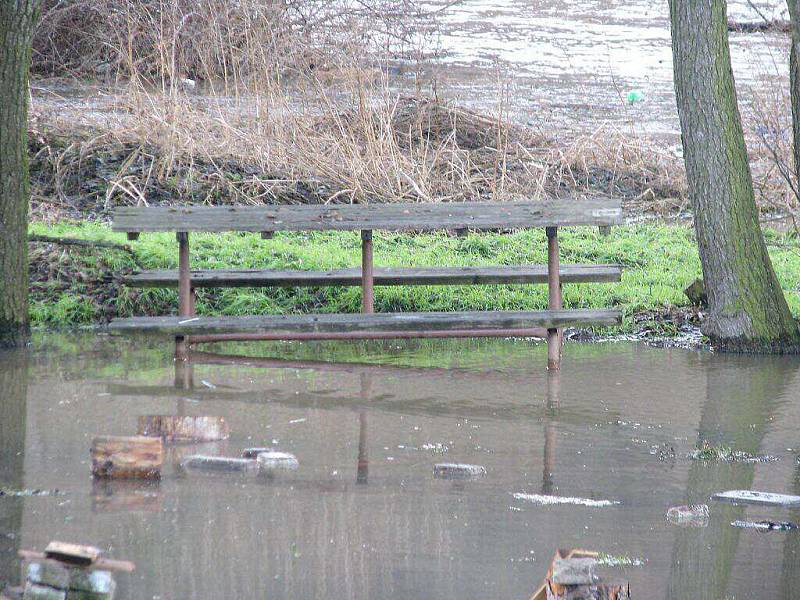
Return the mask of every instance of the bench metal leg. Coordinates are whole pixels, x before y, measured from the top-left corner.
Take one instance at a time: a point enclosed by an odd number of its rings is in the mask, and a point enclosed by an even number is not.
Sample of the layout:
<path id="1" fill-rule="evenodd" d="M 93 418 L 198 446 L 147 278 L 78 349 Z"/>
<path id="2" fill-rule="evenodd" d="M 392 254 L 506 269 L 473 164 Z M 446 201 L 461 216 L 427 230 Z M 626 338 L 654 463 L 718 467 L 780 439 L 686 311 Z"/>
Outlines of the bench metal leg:
<path id="1" fill-rule="evenodd" d="M 179 246 L 179 316 L 191 316 L 193 313 L 193 306 L 190 265 L 189 250 L 189 234 L 186 232 L 178 232 L 176 236 Z M 176 359 L 181 361 L 186 360 L 187 352 L 187 339 L 183 336 L 176 336 Z"/>
<path id="2" fill-rule="evenodd" d="M 562 306 L 562 300 L 560 276 L 560 263 L 557 227 L 547 227 L 546 231 L 548 246 L 548 309 L 553 310 L 560 310 Z M 560 329 L 548 329 L 548 370 L 556 370 L 560 368 L 562 337 Z"/>
<path id="3" fill-rule="evenodd" d="M 362 250 L 362 312 L 366 314 L 370 314 L 374 313 L 374 290 L 372 230 L 361 230 Z"/>

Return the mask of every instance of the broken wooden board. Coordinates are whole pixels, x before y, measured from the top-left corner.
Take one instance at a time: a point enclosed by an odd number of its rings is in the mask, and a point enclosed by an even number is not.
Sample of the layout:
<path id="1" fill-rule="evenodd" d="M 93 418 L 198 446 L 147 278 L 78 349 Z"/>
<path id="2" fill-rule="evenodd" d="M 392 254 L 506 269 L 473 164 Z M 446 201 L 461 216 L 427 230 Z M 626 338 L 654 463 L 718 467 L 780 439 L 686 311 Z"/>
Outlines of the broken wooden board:
<path id="1" fill-rule="evenodd" d="M 91 451 L 93 476 L 100 478 L 123 479 L 129 478 L 138 479 L 159 479 L 164 461 L 164 448 L 162 439 L 141 436 L 131 437 L 109 436 L 99 436 L 94 439 Z"/>
<path id="2" fill-rule="evenodd" d="M 95 547 L 55 541 L 51 541 L 47 546 L 44 553 L 46 557 L 52 559 L 65 563 L 76 565 L 87 566 L 96 562 L 102 555 L 102 551 Z"/>
<path id="3" fill-rule="evenodd" d="M 731 490 L 712 495 L 713 500 L 738 504 L 746 504 L 787 508 L 800 508 L 800 496 L 745 490 Z"/>
<path id="4" fill-rule="evenodd" d="M 141 436 L 154 437 L 159 437 L 168 442 L 199 442 L 218 441 L 228 439 L 230 435 L 229 426 L 223 417 L 217 416 L 182 416 L 160 415 L 145 415 L 139 417 L 137 434 Z"/>

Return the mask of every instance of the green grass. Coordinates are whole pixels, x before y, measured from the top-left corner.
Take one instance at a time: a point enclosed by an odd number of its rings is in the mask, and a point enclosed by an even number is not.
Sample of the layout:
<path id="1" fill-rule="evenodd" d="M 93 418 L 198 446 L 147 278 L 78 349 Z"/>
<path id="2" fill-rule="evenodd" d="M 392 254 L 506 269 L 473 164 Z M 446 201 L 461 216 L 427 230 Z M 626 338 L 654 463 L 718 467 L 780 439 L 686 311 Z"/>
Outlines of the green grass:
<path id="1" fill-rule="evenodd" d="M 688 305 L 683 289 L 701 273 L 693 232 L 687 227 L 649 224 L 615 227 L 609 236 L 601 236 L 595 227 L 564 229 L 560 237 L 562 262 L 620 263 L 624 268 L 622 283 L 564 285 L 564 306 L 575 308 L 619 307 L 625 316 L 621 332 L 634 329 L 633 317 Z M 100 322 L 113 315 L 174 314 L 178 303 L 176 290 L 132 290 L 116 283 L 102 283 L 102 277 L 132 269 L 177 268 L 177 247 L 174 234 L 143 234 L 138 241 L 130 242 L 134 254 L 118 250 L 65 247 L 38 260 L 61 261 L 53 276 L 33 287 L 30 312 L 35 325 L 70 326 Z M 360 265 L 360 243 L 358 234 L 343 232 L 277 234 L 271 241 L 252 234 L 201 234 L 190 237 L 193 268 L 224 268 L 327 269 Z M 543 231 L 535 230 L 507 234 L 472 234 L 460 239 L 441 233 L 418 235 L 376 233 L 374 247 L 376 265 L 389 266 L 444 266 L 542 263 L 546 261 L 546 242 Z M 376 289 L 376 311 L 487 310 L 545 309 L 547 302 L 547 286 L 423 286 L 419 287 L 381 287 Z M 359 312 L 360 294 L 358 288 L 328 288 L 228 289 L 200 290 L 197 307 L 199 314 L 282 314 L 296 312 Z M 773 263 L 794 314 L 800 316 L 800 241 L 768 230 L 767 236 Z M 127 243 L 124 235 L 111 232 L 108 226 L 87 222 L 63 222 L 50 226 L 40 223 L 31 224 L 31 233 Z M 670 333 L 670 323 L 656 325 L 666 333 Z"/>

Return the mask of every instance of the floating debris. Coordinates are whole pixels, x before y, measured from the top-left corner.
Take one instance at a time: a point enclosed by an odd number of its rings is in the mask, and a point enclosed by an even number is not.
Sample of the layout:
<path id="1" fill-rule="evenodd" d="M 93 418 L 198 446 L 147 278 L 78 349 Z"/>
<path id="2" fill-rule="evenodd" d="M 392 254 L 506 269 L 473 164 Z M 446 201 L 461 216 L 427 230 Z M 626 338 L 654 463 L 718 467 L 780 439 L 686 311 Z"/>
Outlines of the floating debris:
<path id="1" fill-rule="evenodd" d="M 604 598 L 622 600 L 630 598 L 630 590 L 627 582 L 618 580 L 614 581 L 598 575 L 595 571 L 597 566 L 608 566 L 601 563 L 600 559 L 602 555 L 596 552 L 578 549 L 557 550 L 542 584 L 534 593 L 530 600 L 587 599 Z"/>
<path id="2" fill-rule="evenodd" d="M 228 439 L 230 435 L 229 426 L 223 417 L 215 416 L 184 416 L 162 415 L 146 415 L 138 417 L 138 435 L 152 437 L 160 437 L 168 442 L 199 442 L 218 441 Z"/>
<path id="3" fill-rule="evenodd" d="M 744 451 L 734 450 L 727 446 L 714 446 L 705 440 L 700 447 L 687 455 L 687 457 L 693 460 L 753 463 L 764 463 L 778 461 L 779 457 L 767 455 L 754 455 Z"/>
<path id="4" fill-rule="evenodd" d="M 714 494 L 713 499 L 718 501 L 727 502 L 738 504 L 747 504 L 771 506 L 777 506 L 787 508 L 800 508 L 800 496 L 787 495 L 747 490 L 732 490 Z"/>
<path id="5" fill-rule="evenodd" d="M 299 419 L 294 419 L 289 421 L 289 424 L 297 424 L 301 423 L 306 422 L 307 418 L 297 418 Z"/>
<path id="6" fill-rule="evenodd" d="M 99 436 L 94 438 L 91 450 L 92 470 L 93 476 L 97 478 L 124 479 L 160 479 L 161 471 L 164 461 L 164 451 L 162 439 L 142 436 L 126 437 L 114 436 Z"/>
<path id="7" fill-rule="evenodd" d="M 295 455 L 290 453 L 273 451 L 259 453 L 257 456 L 257 461 L 261 470 L 274 470 L 278 469 L 291 470 L 295 470 L 299 467 L 299 463 Z"/>
<path id="8" fill-rule="evenodd" d="M 596 562 L 598 566 L 613 567 L 637 567 L 644 566 L 645 562 L 643 559 L 630 557 L 626 555 L 611 555 L 603 553 L 599 553 Z"/>
<path id="9" fill-rule="evenodd" d="M 652 455 L 657 456 L 660 461 L 674 460 L 676 457 L 676 452 L 674 448 L 670 444 L 664 443 L 660 445 L 654 445 L 650 447 L 649 452 Z"/>
<path id="10" fill-rule="evenodd" d="M 436 443 L 426 443 L 421 446 L 421 449 L 425 450 L 429 450 L 436 454 L 442 454 L 446 453 L 449 449 L 449 445 L 438 442 Z"/>
<path id="11" fill-rule="evenodd" d="M 547 495 L 520 493 L 513 493 L 514 499 L 523 500 L 538 505 L 544 506 L 555 505 L 576 505 L 596 508 L 613 506 L 622 504 L 618 501 L 606 500 L 600 500 L 572 497 L 564 497 Z"/>
<path id="12" fill-rule="evenodd" d="M 797 524 L 786 521 L 775 522 L 770 520 L 754 521 L 737 520 L 730 523 L 731 525 L 738 528 L 753 529 L 761 531 L 786 531 L 793 530 L 798 528 Z"/>
<path id="13" fill-rule="evenodd" d="M 0 489 L 0 497 L 28 497 L 51 496 L 64 496 L 64 493 L 57 489 L 50 490 L 34 489 L 23 489 L 19 490 L 15 489 Z"/>
<path id="14" fill-rule="evenodd" d="M 215 456 L 193 455 L 184 459 L 181 463 L 181 468 L 214 471 L 245 472 L 253 472 L 258 470 L 259 466 L 258 461 L 245 458 L 238 458 Z"/>
<path id="15" fill-rule="evenodd" d="M 257 458 L 258 454 L 272 452 L 274 448 L 268 447 L 253 447 L 244 449 L 241 454 L 242 458 L 248 458 L 253 459 Z"/>
<path id="16" fill-rule="evenodd" d="M 707 504 L 695 504 L 697 505 L 678 506 L 669 508 L 665 515 L 665 519 L 669 522 L 676 525 L 690 527 L 704 527 L 708 525 L 710 514 L 710 510 Z"/>
<path id="17" fill-rule="evenodd" d="M 478 465 L 451 463 L 437 463 L 433 469 L 434 477 L 444 479 L 466 479 L 484 476 L 487 472 L 485 467 Z"/>

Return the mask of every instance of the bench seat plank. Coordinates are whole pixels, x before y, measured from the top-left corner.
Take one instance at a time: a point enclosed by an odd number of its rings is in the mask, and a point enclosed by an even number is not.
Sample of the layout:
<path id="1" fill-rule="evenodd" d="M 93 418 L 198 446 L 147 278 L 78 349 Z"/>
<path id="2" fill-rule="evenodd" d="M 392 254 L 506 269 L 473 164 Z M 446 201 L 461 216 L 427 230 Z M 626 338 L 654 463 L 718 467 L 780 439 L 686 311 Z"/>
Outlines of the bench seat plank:
<path id="1" fill-rule="evenodd" d="M 426 285 L 511 284 L 547 284 L 547 265 L 542 265 L 521 266 L 392 268 L 375 268 L 374 273 L 374 286 Z M 361 270 L 356 268 L 325 271 L 271 270 L 196 270 L 191 273 L 192 286 L 196 288 L 231 287 L 298 287 L 361 286 Z M 560 266 L 561 283 L 618 282 L 621 278 L 621 268 L 616 265 L 577 264 Z M 178 270 L 151 270 L 132 273 L 125 280 L 125 284 L 136 287 L 178 287 Z"/>
<path id="2" fill-rule="evenodd" d="M 230 231 L 253 232 L 334 230 L 348 230 L 427 231 L 439 229 L 507 229 L 588 225 L 606 226 L 621 224 L 622 214 L 620 201 L 602 198 L 589 200 L 544 200 L 532 202 L 389 203 L 330 205 L 213 206 L 145 207 L 120 207 L 114 210 L 113 230 L 132 233 L 167 231 L 194 232 L 217 232 Z"/>
<path id="3" fill-rule="evenodd" d="M 346 332 L 410 332 L 422 330 L 442 331 L 472 329 L 522 329 L 538 327 L 549 328 L 560 328 L 596 325 L 615 325 L 621 323 L 621 312 L 616 310 L 546 310 L 542 311 L 496 311 L 348 314 L 279 315 L 257 316 L 183 317 L 174 316 L 162 317 L 136 317 L 112 320 L 109 326 L 111 332 L 117 334 L 144 333 L 183 336 L 234 333 L 299 333 L 306 332 L 323 333 Z"/>

